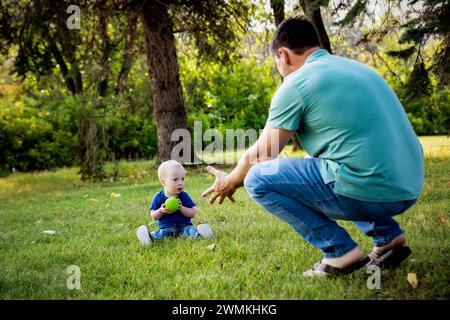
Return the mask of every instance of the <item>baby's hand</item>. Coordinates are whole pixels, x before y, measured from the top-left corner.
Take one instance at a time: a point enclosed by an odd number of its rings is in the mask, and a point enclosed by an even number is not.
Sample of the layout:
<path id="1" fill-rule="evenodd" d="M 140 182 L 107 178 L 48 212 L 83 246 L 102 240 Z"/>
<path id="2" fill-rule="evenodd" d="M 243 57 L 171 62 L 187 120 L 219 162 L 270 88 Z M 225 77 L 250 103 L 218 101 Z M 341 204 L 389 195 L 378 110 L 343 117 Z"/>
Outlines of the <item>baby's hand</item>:
<path id="1" fill-rule="evenodd" d="M 159 210 L 160 210 L 161 213 L 165 214 L 169 214 L 170 212 L 167 208 L 166 209 L 164 204 L 162 204 Z"/>

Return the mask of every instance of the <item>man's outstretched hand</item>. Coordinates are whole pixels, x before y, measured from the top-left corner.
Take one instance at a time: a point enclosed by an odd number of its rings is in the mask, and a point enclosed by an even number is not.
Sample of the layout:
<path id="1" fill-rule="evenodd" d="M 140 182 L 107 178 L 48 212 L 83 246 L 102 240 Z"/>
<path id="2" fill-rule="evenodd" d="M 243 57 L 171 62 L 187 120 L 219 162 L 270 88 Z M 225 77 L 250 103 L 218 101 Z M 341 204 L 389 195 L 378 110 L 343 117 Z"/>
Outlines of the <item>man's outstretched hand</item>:
<path id="1" fill-rule="evenodd" d="M 209 203 L 214 203 L 219 196 L 219 204 L 222 204 L 227 196 L 232 202 L 235 202 L 233 195 L 237 188 L 232 186 L 229 178 L 229 174 L 225 172 L 218 170 L 212 166 L 208 166 L 207 171 L 211 174 L 215 176 L 215 181 L 213 185 L 207 189 L 202 193 L 202 197 L 205 197 L 212 193 L 214 194 L 209 198 Z"/>

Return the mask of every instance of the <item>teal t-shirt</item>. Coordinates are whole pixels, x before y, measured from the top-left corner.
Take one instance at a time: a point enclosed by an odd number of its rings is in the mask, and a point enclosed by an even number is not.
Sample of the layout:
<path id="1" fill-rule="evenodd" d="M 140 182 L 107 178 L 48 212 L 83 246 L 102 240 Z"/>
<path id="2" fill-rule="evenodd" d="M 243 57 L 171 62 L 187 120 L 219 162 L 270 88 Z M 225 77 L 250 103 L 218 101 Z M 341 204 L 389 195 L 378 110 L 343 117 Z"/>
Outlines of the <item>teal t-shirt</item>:
<path id="1" fill-rule="evenodd" d="M 302 67 L 286 77 L 272 99 L 267 123 L 273 127 L 296 131 L 302 146 L 309 155 L 320 158 L 320 171 L 325 183 L 335 182 L 334 193 L 362 201 L 391 202 L 416 199 L 421 194 L 424 178 L 423 152 L 419 141 L 398 98 L 383 78 L 370 68 L 356 61 L 329 54 L 326 50 L 321 49 L 310 54 Z"/>

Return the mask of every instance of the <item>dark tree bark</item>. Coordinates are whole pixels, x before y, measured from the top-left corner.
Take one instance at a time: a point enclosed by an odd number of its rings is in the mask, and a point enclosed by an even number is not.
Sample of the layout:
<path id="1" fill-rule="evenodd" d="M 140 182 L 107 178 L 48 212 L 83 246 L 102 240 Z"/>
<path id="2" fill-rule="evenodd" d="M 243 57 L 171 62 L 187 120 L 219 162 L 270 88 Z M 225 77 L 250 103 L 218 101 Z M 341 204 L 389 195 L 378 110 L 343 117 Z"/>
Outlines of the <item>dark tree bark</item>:
<path id="1" fill-rule="evenodd" d="M 79 69 L 78 62 L 74 60 L 70 62 L 71 64 L 70 78 L 71 77 L 73 77 L 75 85 L 75 93 L 81 93 L 83 90 L 83 83 L 81 73 Z"/>
<path id="2" fill-rule="evenodd" d="M 284 0 L 271 0 L 270 2 L 272 10 L 273 10 L 274 14 L 275 24 L 277 28 L 285 18 L 284 11 Z"/>
<path id="3" fill-rule="evenodd" d="M 58 44 L 64 48 L 64 43 L 58 39 L 60 38 L 50 33 L 49 32 L 48 36 L 50 40 L 48 43 L 48 49 L 51 54 L 60 67 L 60 69 L 66 85 L 71 94 L 74 95 L 82 92 L 83 89 L 81 73 L 78 67 L 78 63 L 71 56 L 67 57 L 63 53 L 59 48 Z M 68 64 L 68 62 L 70 66 L 70 70 Z"/>
<path id="4" fill-rule="evenodd" d="M 74 94 L 78 93 L 77 88 L 79 86 L 77 86 L 73 77 L 69 76 L 69 70 L 59 49 L 54 41 L 52 41 L 51 40 L 49 49 L 56 62 L 59 64 L 61 72 L 64 78 L 65 83 L 70 92 L 74 95 Z"/>
<path id="5" fill-rule="evenodd" d="M 173 28 L 172 22 L 169 16 L 167 6 L 159 1 L 147 1 L 144 6 L 142 15 L 146 44 L 146 51 L 148 63 L 150 79 L 150 83 L 153 96 L 153 112 L 157 125 L 158 149 L 158 157 L 159 161 L 164 161 L 171 158 L 171 151 L 176 142 L 171 142 L 171 134 L 175 129 L 186 128 L 186 116 L 179 73 Z"/>
<path id="6" fill-rule="evenodd" d="M 133 47 L 134 43 L 136 26 L 138 17 L 138 15 L 132 12 L 129 17 L 128 25 L 125 34 L 125 38 L 124 51 L 122 57 L 122 64 L 117 81 L 115 92 L 118 94 L 123 91 L 127 81 L 128 75 L 132 67 L 133 63 Z"/>
<path id="7" fill-rule="evenodd" d="M 110 61 L 109 59 L 113 50 L 113 45 L 108 35 L 107 28 L 107 17 L 108 13 L 105 8 L 106 4 L 106 1 L 101 1 L 99 4 L 99 31 L 102 42 L 101 43 L 101 48 L 102 52 L 101 63 L 102 70 L 100 76 L 98 87 L 98 92 L 99 96 L 105 97 L 107 95 L 108 87 L 108 81 L 110 70 Z"/>
<path id="8" fill-rule="evenodd" d="M 323 19 L 322 19 L 320 7 L 317 3 L 317 0 L 299 0 L 301 6 L 305 15 L 315 26 L 318 33 L 322 48 L 326 49 L 330 53 L 332 53 L 330 41 L 323 23 Z"/>

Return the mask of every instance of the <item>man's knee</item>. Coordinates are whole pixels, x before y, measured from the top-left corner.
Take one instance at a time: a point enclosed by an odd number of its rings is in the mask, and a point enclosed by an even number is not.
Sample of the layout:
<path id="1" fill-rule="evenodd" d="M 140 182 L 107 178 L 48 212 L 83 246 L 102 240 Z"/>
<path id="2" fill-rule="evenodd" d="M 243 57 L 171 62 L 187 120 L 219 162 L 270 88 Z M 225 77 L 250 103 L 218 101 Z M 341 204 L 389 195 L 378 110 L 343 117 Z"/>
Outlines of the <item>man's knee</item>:
<path id="1" fill-rule="evenodd" d="M 248 172 L 244 180 L 244 186 L 249 194 L 252 196 L 256 194 L 264 186 L 264 182 L 262 178 L 261 169 L 261 163 L 260 163 L 251 167 L 251 168 Z"/>

